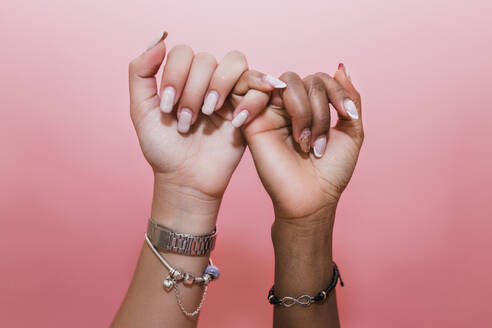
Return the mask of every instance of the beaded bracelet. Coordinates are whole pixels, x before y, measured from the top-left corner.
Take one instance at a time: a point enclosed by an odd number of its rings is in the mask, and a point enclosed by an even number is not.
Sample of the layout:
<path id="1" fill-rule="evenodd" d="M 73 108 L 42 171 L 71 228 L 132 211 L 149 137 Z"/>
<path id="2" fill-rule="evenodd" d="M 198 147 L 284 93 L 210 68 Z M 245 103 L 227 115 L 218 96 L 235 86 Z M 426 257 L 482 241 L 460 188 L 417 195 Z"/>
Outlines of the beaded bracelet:
<path id="1" fill-rule="evenodd" d="M 204 271 L 203 275 L 201 277 L 193 275 L 189 273 L 184 273 L 177 269 L 172 267 L 158 251 L 152 243 L 146 232 L 145 237 L 146 243 L 162 264 L 165 266 L 169 273 L 163 283 L 163 285 L 166 291 L 174 290 L 178 304 L 183 314 L 190 317 L 195 316 L 199 313 L 204 302 L 209 283 L 218 279 L 220 275 L 220 271 L 213 263 L 211 259 L 209 259 L 209 264 Z M 204 285 L 204 290 L 199 304 L 193 312 L 186 311 L 182 303 L 181 296 L 177 288 L 177 284 L 181 282 L 186 285 L 197 284 Z"/>
<path id="2" fill-rule="evenodd" d="M 268 296 L 268 300 L 270 304 L 279 306 L 290 307 L 297 304 L 304 306 L 308 306 L 312 304 L 317 302 L 321 302 L 327 299 L 331 292 L 335 287 L 339 279 L 342 287 L 344 286 L 344 284 L 337 266 L 334 262 L 333 264 L 333 276 L 331 281 L 328 287 L 322 290 L 314 296 L 307 295 L 303 295 L 296 298 L 294 297 L 287 296 L 280 299 L 275 295 L 274 290 L 274 285 L 270 290 Z"/>

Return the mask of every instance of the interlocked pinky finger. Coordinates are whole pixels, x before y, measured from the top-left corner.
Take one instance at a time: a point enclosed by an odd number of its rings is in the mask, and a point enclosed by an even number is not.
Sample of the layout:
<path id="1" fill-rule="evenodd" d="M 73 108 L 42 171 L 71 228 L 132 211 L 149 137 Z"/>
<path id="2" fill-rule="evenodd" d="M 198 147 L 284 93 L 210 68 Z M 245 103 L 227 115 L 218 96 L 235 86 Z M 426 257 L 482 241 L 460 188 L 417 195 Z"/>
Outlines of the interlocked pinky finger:
<path id="1" fill-rule="evenodd" d="M 236 84 L 232 92 L 233 95 L 244 96 L 250 89 L 254 89 L 265 92 L 270 92 L 276 89 L 282 89 L 287 87 L 286 83 L 270 75 L 265 74 L 255 70 L 248 70 L 242 74 L 240 78 Z"/>
<path id="2" fill-rule="evenodd" d="M 248 123 L 261 113 L 265 108 L 268 103 L 270 98 L 269 94 L 258 90 L 250 89 L 242 99 L 236 107 L 233 114 L 232 125 L 237 128 L 243 125 Z"/>

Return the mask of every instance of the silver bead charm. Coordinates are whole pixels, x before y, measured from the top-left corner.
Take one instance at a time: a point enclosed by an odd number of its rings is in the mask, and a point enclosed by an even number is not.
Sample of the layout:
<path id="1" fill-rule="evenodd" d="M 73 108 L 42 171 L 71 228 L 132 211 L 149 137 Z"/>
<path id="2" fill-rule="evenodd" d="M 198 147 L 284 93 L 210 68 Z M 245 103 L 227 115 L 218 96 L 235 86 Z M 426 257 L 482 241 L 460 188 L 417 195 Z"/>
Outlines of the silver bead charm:
<path id="1" fill-rule="evenodd" d="M 190 274 L 189 273 L 185 273 L 183 279 L 183 283 L 186 285 L 192 285 L 194 281 L 194 277 Z"/>
<path id="2" fill-rule="evenodd" d="M 164 280 L 163 285 L 166 291 L 172 290 L 170 289 L 173 288 L 175 282 L 171 279 L 169 277 Z"/>
<path id="3" fill-rule="evenodd" d="M 181 281 L 183 278 L 183 274 L 177 269 L 175 269 L 171 274 L 171 278 L 177 281 Z"/>
<path id="4" fill-rule="evenodd" d="M 207 274 L 204 274 L 202 278 L 203 278 L 203 283 L 204 285 L 208 285 L 212 280 L 212 279 L 211 275 Z"/>

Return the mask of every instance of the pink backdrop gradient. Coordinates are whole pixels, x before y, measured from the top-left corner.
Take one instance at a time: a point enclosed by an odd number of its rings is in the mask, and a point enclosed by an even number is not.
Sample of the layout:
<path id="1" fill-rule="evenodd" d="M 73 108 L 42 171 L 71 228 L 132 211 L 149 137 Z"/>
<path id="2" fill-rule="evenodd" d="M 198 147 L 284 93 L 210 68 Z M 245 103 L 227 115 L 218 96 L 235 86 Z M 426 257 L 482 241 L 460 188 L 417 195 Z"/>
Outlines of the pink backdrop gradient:
<path id="1" fill-rule="evenodd" d="M 0 95 L 1 99 L 0 158 L 0 326 L 6 327 L 108 327 L 127 289 L 143 239 L 152 194 L 152 174 L 139 149 L 129 116 L 126 65 L 163 30 L 169 31 L 168 46 L 186 42 L 197 51 L 210 51 L 220 59 L 228 50 L 239 49 L 247 55 L 251 67 L 275 75 L 290 69 L 304 75 L 318 71 L 334 72 L 340 60 L 346 64 L 363 97 L 366 139 L 355 174 L 340 203 L 335 231 L 335 255 L 347 287 L 337 289 L 343 327 L 491 327 L 490 311 L 492 288 L 492 217 L 491 212 L 492 148 L 490 96 L 492 71 L 492 1 L 273 1 L 70 1 L 6 1 L 0 5 Z M 265 297 L 273 278 L 273 254 L 270 240 L 271 204 L 256 175 L 251 158 L 247 152 L 225 195 L 218 225 L 220 233 L 214 259 L 222 271 L 222 278 L 211 288 L 201 318 L 201 327 L 269 327 L 273 315 Z M 256 242 L 247 243 L 252 234 Z"/>

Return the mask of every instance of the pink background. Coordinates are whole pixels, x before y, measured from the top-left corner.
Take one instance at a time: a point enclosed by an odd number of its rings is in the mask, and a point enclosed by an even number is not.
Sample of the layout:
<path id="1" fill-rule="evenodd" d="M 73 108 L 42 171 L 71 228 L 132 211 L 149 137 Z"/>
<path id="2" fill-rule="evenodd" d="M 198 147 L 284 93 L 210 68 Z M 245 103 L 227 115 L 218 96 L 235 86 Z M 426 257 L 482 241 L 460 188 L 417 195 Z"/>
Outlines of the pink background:
<path id="1" fill-rule="evenodd" d="M 65 1 L 6 1 L 0 5 L 0 95 L 1 99 L 0 158 L 0 326 L 5 327 L 108 327 L 128 286 L 142 242 L 151 199 L 152 175 L 140 151 L 128 114 L 127 64 L 163 30 L 169 31 L 168 46 L 186 42 L 197 51 L 210 51 L 220 59 L 231 48 L 245 52 L 252 67 L 276 75 L 289 69 L 304 75 L 318 71 L 334 72 L 340 60 L 346 64 L 363 97 L 366 140 L 355 175 L 340 204 L 335 232 L 335 255 L 347 286 L 338 290 L 341 318 L 344 327 L 489 327 L 492 286 L 491 191 L 492 178 L 490 81 L 492 69 L 491 1 L 271 1 Z M 201 327 L 269 327 L 273 315 L 265 297 L 273 277 L 273 254 L 269 235 L 272 213 L 270 202 L 257 177 L 249 154 L 245 156 L 226 193 L 219 220 L 220 236 L 214 258 L 224 274 L 210 291 L 201 320 Z M 255 243 L 246 242 L 254 234 Z"/>

